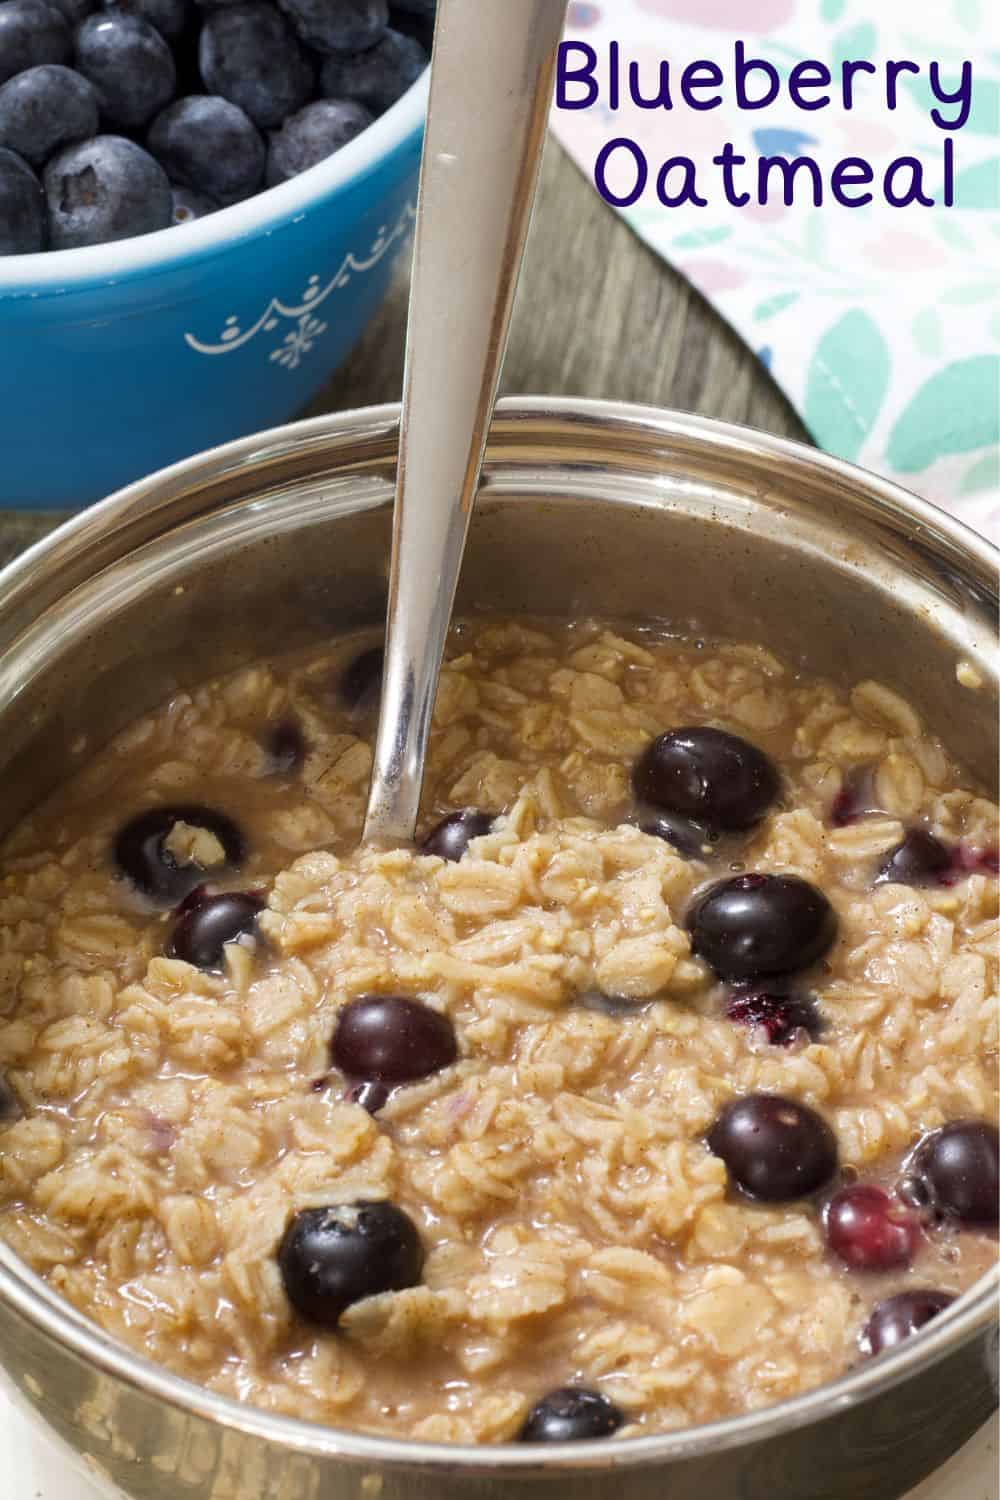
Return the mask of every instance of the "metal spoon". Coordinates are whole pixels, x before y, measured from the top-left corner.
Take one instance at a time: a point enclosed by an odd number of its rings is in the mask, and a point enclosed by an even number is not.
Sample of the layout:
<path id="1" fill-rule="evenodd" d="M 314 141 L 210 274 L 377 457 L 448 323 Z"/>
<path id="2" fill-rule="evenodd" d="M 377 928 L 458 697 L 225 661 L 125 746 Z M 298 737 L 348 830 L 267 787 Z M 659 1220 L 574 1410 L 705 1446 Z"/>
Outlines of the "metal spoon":
<path id="1" fill-rule="evenodd" d="M 506 344 L 511 310 L 537 182 L 565 0 L 439 0 L 416 225 L 405 367 L 382 697 L 364 839 L 388 845 L 413 839 L 428 739 L 442 656 Z"/>

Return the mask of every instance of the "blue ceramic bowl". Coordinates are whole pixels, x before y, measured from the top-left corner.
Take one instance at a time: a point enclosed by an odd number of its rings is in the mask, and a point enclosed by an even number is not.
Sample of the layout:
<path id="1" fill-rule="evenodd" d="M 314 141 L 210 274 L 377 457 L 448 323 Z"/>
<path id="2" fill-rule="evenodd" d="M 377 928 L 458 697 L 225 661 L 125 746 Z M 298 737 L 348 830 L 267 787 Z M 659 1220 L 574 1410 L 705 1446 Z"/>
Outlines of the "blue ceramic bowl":
<path id="1" fill-rule="evenodd" d="M 335 155 L 295 179 L 194 223 L 103 246 L 0 259 L 0 507 L 72 507 L 86 504 L 170 462 L 244 434 L 283 422 L 302 408 L 346 356 L 384 297 L 395 258 L 412 226 L 428 82 L 427 72 L 395 106 Z"/>

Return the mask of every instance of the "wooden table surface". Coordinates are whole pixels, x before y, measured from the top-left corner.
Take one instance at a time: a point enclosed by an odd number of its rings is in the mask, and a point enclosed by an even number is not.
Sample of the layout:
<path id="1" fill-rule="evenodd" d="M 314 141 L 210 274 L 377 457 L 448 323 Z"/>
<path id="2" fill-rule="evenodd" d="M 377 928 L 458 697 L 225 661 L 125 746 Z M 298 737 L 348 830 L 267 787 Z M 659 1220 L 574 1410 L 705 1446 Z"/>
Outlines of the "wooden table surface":
<path id="1" fill-rule="evenodd" d="M 539 199 L 515 311 L 502 389 L 512 393 L 609 397 L 678 408 L 797 437 L 805 436 L 801 424 L 765 370 L 697 292 L 647 249 L 605 204 L 551 137 L 543 166 Z M 383 309 L 350 359 L 307 411 L 312 414 L 399 399 L 401 387 L 407 280 L 402 266 Z M 0 566 L 63 518 L 59 513 L 0 512 Z"/>

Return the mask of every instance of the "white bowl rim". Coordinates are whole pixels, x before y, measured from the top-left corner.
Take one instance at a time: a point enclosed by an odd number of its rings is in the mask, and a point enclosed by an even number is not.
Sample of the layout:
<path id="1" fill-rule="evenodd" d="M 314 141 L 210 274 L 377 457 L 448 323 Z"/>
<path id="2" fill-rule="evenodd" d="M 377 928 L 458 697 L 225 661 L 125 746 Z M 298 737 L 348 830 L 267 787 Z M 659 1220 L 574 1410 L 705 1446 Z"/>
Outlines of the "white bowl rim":
<path id="1" fill-rule="evenodd" d="M 130 276 L 180 265 L 194 258 L 224 249 L 229 244 L 280 228 L 281 223 L 303 216 L 311 203 L 369 172 L 419 130 L 426 109 L 430 71 L 429 67 L 404 95 L 360 134 L 322 162 L 286 182 L 184 226 L 171 226 L 148 234 L 94 246 L 0 257 L 0 297 L 78 290 L 87 285 L 113 285 Z"/>

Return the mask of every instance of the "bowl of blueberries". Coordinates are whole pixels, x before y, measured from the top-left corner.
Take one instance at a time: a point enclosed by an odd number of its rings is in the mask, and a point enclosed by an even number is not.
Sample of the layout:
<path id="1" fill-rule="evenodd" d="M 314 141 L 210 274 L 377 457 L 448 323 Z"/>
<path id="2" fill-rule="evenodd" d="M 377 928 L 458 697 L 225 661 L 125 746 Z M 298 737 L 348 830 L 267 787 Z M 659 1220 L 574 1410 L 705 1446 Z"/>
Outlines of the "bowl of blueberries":
<path id="1" fill-rule="evenodd" d="M 0 315 L 4 329 L 0 387 L 6 424 L 0 505 L 73 508 L 192 453 L 285 420 L 300 410 L 347 355 L 384 298 L 395 258 L 407 243 L 414 214 L 435 0 L 188 0 L 0 0 Z"/>

